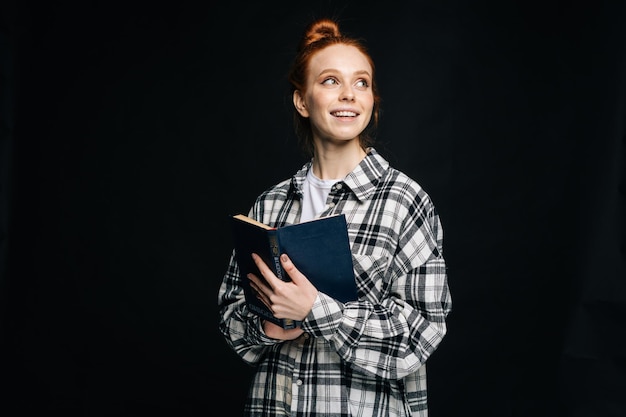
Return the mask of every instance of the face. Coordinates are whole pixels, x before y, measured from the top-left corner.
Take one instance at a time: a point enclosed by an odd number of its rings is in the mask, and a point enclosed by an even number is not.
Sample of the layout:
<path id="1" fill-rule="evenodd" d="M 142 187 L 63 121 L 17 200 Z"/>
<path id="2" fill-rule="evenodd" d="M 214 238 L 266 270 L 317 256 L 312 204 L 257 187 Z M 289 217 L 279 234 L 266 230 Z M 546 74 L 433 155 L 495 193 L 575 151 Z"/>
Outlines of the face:
<path id="1" fill-rule="evenodd" d="M 301 115 L 309 118 L 315 141 L 347 141 L 355 139 L 367 126 L 372 116 L 374 100 L 372 88 L 372 69 L 366 57 L 356 47 L 339 44 L 328 47 L 318 52 L 311 58 L 305 94 L 296 90 L 294 94 L 294 104 Z"/>

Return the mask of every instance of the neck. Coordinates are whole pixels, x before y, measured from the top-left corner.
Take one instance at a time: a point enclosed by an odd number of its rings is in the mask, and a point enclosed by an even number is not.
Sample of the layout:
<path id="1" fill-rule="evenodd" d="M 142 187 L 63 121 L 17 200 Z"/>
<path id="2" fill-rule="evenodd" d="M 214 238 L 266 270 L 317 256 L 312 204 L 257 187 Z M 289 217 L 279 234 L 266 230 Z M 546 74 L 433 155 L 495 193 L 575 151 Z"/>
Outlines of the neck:
<path id="1" fill-rule="evenodd" d="M 312 164 L 313 173 L 318 177 L 325 180 L 334 179 L 341 179 L 353 171 L 356 166 L 361 162 L 367 153 L 358 145 L 358 141 L 355 141 L 358 146 L 348 146 L 327 148 L 321 147 L 316 148 Z"/>

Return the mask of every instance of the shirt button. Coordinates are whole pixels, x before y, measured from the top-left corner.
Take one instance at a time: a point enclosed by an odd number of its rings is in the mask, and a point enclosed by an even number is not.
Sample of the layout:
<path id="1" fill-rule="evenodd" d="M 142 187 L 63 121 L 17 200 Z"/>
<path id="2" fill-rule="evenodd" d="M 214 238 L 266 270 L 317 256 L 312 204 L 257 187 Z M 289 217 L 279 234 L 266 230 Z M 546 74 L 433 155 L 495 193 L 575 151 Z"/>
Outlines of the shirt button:
<path id="1" fill-rule="evenodd" d="M 303 382 L 301 381 L 303 380 L 299 379 L 296 381 L 296 385 L 301 386 Z"/>
<path id="2" fill-rule="evenodd" d="M 310 337 L 311 336 L 307 333 L 303 333 L 304 340 L 305 339 L 309 339 Z"/>
<path id="3" fill-rule="evenodd" d="M 336 185 L 336 189 L 339 190 L 342 188 L 342 184 L 341 183 L 337 183 Z"/>
<path id="4" fill-rule="evenodd" d="M 332 202 L 327 205 L 331 208 L 332 208 L 336 205 L 334 204 L 336 203 Z"/>

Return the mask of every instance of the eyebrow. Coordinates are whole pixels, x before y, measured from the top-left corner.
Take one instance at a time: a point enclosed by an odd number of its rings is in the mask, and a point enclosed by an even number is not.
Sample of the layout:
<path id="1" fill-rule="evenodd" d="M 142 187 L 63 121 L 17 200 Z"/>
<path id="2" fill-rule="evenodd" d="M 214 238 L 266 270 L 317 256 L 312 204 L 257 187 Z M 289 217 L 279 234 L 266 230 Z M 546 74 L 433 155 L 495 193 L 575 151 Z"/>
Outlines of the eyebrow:
<path id="1" fill-rule="evenodd" d="M 323 70 L 317 75 L 319 76 L 329 72 L 332 72 L 341 73 L 341 71 L 337 69 L 333 68 L 328 68 Z M 370 77 L 371 77 L 371 74 L 366 70 L 360 70 L 355 72 L 354 71 L 354 75 L 362 75 L 364 74 Z"/>

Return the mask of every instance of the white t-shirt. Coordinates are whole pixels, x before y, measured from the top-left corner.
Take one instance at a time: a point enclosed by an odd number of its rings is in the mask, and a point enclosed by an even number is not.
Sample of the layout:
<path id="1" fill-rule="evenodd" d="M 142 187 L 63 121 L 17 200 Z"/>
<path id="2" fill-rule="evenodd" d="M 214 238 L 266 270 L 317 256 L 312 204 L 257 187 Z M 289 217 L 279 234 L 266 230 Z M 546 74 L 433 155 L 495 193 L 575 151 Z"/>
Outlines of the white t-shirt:
<path id="1" fill-rule="evenodd" d="M 313 219 L 326 208 L 326 201 L 332 187 L 339 179 L 333 179 L 325 180 L 318 178 L 313 172 L 312 167 L 308 172 L 305 180 L 303 184 L 303 204 L 301 218 L 301 222 Z"/>

